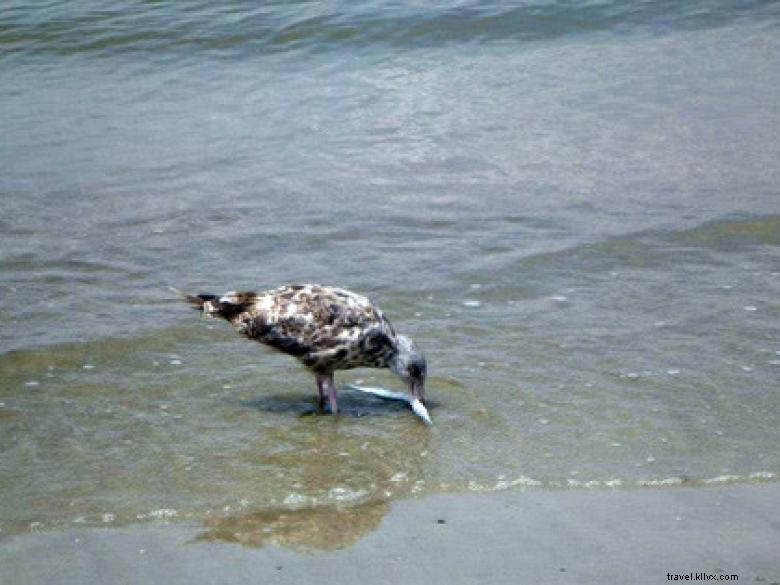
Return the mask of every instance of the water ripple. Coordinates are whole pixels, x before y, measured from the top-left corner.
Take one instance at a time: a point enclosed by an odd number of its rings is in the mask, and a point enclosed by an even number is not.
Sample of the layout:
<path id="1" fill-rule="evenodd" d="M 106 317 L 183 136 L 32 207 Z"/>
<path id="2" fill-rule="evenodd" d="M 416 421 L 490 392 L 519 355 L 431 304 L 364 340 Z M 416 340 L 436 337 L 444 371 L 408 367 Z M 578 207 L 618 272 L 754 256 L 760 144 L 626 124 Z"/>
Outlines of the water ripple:
<path id="1" fill-rule="evenodd" d="M 316 53 L 347 47 L 353 50 L 377 45 L 410 48 L 469 42 L 541 40 L 596 31 L 617 30 L 623 32 L 637 30 L 656 32 L 677 28 L 692 29 L 716 27 L 743 18 L 760 19 L 778 16 L 778 4 L 764 0 L 749 1 L 645 2 L 525 2 L 518 6 L 496 1 L 400 5 L 396 2 L 346 3 L 278 3 L 249 9 L 235 2 L 222 3 L 180 2 L 165 5 L 145 2 L 119 5 L 101 0 L 83 3 L 55 2 L 43 8 L 29 8 L 26 3 L 14 2 L 0 10 L 0 51 L 9 54 L 109 54 L 135 52 L 205 51 L 219 53 L 245 52 L 268 53 L 303 50 Z"/>

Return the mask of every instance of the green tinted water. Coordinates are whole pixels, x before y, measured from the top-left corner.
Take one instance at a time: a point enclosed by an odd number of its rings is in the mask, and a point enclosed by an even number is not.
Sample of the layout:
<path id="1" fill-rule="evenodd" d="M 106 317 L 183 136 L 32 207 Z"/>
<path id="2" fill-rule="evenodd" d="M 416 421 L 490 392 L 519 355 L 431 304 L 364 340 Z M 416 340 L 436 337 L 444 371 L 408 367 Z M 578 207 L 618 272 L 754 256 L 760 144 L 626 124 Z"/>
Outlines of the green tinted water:
<path id="1" fill-rule="evenodd" d="M 498 489 L 518 485 L 538 488 L 627 487 L 773 479 L 780 464 L 777 378 L 780 367 L 778 330 L 780 279 L 776 268 L 780 217 L 609 241 L 526 260 L 502 275 L 478 274 L 460 289 L 388 293 L 382 302 L 400 329 L 410 330 L 429 354 L 433 428 L 422 425 L 405 406 L 342 389 L 343 416 L 316 413 L 314 382 L 293 360 L 236 337 L 225 324 L 196 316 L 172 298 L 162 299 L 157 310 L 176 312 L 180 325 L 132 336 L 9 352 L 0 358 L 4 497 L 0 512 L 6 531 L 36 526 L 184 518 L 211 522 L 210 539 L 230 531 L 246 542 L 306 540 L 308 521 L 327 532 L 329 522 L 359 510 L 384 510 L 391 499 L 438 491 Z M 340 373 L 336 380 L 398 386 L 389 373 L 368 370 Z M 379 521 L 375 519 L 351 524 L 362 531 Z M 273 537 L 261 531 L 273 525 Z"/>

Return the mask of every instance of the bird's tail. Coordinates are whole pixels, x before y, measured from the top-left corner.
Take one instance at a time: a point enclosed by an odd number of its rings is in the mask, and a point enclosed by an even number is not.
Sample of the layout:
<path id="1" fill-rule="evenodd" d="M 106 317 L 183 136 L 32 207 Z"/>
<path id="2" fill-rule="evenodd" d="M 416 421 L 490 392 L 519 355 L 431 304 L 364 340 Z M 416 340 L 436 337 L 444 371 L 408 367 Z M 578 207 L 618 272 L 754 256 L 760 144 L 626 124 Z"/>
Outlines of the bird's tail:
<path id="1" fill-rule="evenodd" d="M 209 313 L 218 312 L 219 308 L 219 299 L 217 295 L 209 294 L 192 295 L 175 288 L 169 287 L 180 299 L 190 304 L 193 308 L 201 311 L 205 313 Z"/>
<path id="2" fill-rule="evenodd" d="M 198 310 L 207 315 L 215 317 L 221 317 L 229 320 L 237 314 L 245 310 L 245 303 L 240 302 L 244 300 L 236 298 L 237 293 L 229 293 L 221 296 L 210 294 L 199 294 L 195 295 L 189 294 L 171 287 L 169 288 L 181 299 L 191 305 L 194 309 Z"/>

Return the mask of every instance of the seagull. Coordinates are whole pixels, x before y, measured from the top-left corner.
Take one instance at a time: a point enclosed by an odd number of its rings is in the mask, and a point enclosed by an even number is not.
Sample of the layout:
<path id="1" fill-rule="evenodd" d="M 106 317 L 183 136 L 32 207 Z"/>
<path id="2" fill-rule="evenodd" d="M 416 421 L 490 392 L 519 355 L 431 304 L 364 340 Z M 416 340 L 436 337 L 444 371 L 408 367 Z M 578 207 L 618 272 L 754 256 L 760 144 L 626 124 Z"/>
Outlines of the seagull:
<path id="1" fill-rule="evenodd" d="M 380 309 L 365 296 L 341 288 L 314 284 L 288 284 L 263 292 L 228 292 L 220 296 L 211 294 L 192 295 L 173 289 L 181 298 L 206 315 L 213 317 L 220 317 L 230 322 L 239 334 L 297 358 L 315 377 L 320 407 L 324 406 L 326 392 L 333 415 L 339 414 L 334 376 L 334 371 L 359 367 L 388 368 L 401 378 L 408 388 L 410 402 L 424 401 L 426 370 L 426 358 L 410 338 L 396 333 L 393 327 Z"/>

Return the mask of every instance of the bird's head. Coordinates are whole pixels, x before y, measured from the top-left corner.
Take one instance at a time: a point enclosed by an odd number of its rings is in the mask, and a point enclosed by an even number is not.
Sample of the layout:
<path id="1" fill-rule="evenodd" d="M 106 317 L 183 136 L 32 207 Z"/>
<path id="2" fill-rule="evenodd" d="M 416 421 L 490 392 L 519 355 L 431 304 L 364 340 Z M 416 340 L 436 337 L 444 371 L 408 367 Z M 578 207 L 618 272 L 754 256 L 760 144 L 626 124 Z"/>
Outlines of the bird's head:
<path id="1" fill-rule="evenodd" d="M 397 374 L 407 385 L 409 392 L 412 397 L 424 400 L 425 390 L 425 380 L 427 372 L 426 360 L 424 356 L 411 339 L 402 335 L 398 335 L 396 343 L 396 352 L 390 363 L 391 370 Z"/>

